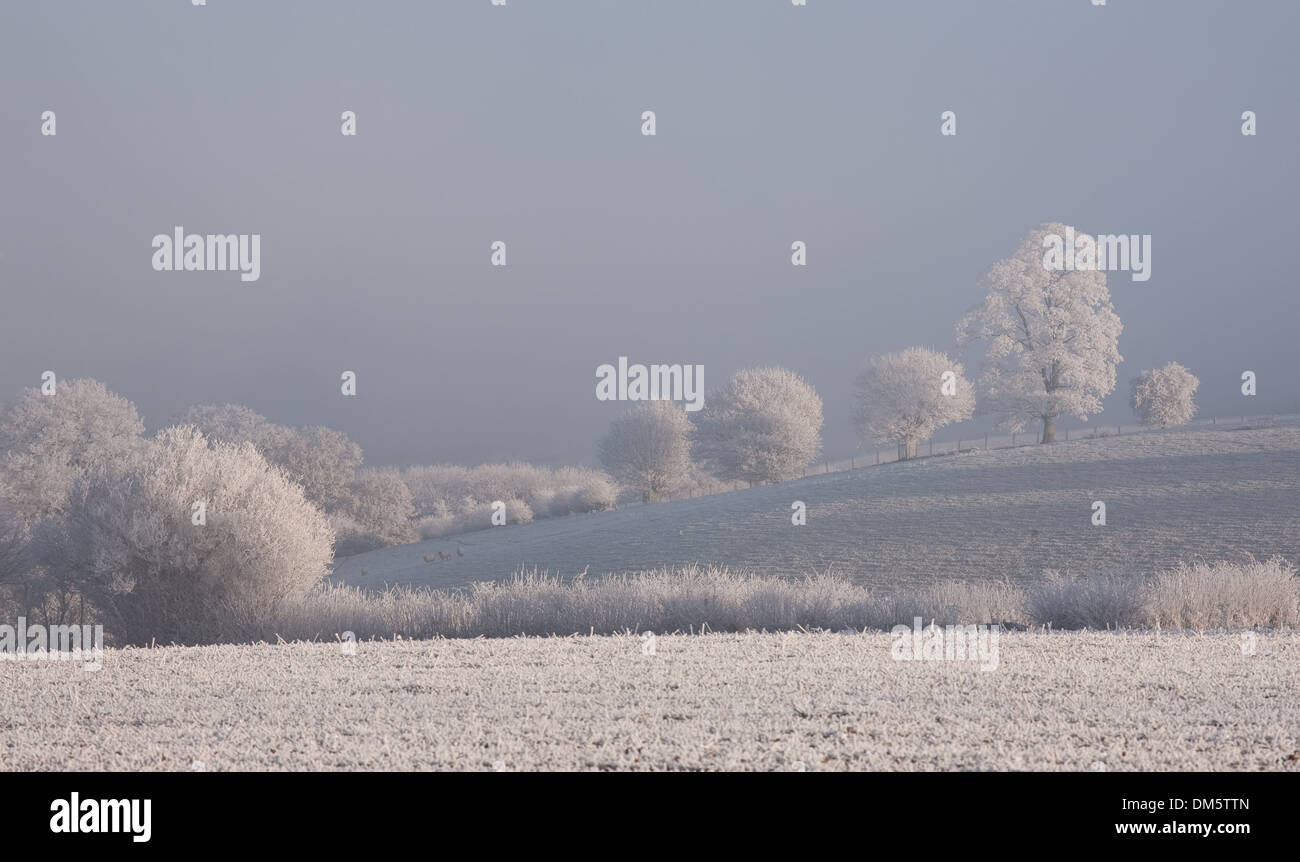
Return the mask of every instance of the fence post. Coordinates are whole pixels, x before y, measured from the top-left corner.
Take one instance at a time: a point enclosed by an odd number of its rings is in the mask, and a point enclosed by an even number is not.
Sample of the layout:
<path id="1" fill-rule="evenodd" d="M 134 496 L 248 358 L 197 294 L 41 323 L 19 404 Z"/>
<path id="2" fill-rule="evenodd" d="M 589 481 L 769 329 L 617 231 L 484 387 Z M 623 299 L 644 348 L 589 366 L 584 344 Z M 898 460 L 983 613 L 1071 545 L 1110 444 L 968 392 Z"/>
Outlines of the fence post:
<path id="1" fill-rule="evenodd" d="M 1016 442 L 1016 432 L 1013 431 L 1012 436 L 1012 447 L 1014 447 Z"/>
<path id="2" fill-rule="evenodd" d="M 988 436 L 987 433 L 984 439 L 984 449 L 987 450 L 988 448 Z"/>
<path id="3" fill-rule="evenodd" d="M 929 442 L 929 455 L 933 456 L 933 443 L 932 438 Z"/>
<path id="4" fill-rule="evenodd" d="M 879 450 L 876 450 L 876 457 L 875 461 L 876 465 L 880 465 L 880 454 Z"/>
<path id="5" fill-rule="evenodd" d="M 1069 439 L 1069 432 L 1068 428 L 1066 429 L 1065 430 L 1065 440 L 1068 441 Z"/>

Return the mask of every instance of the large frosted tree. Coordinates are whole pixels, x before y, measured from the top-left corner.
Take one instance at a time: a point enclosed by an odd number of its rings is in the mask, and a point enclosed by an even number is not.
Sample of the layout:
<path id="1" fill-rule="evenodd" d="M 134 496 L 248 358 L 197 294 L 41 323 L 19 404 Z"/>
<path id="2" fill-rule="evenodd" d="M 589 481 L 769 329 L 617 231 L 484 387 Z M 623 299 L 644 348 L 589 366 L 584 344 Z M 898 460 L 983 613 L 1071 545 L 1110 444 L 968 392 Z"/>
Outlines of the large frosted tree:
<path id="1" fill-rule="evenodd" d="M 822 402 L 815 390 L 795 373 L 783 368 L 749 368 L 736 373 L 724 388 L 708 395 L 704 409 L 695 416 L 694 449 L 696 458 L 715 475 L 723 480 L 755 483 L 796 478 L 818 454 L 821 446 Z"/>
<path id="2" fill-rule="evenodd" d="M 620 484 L 640 492 L 645 503 L 656 500 L 670 493 L 687 480 L 691 466 L 691 423 L 684 410 L 670 401 L 655 400 L 639 404 L 614 419 L 599 445 L 601 463 Z"/>
<path id="3" fill-rule="evenodd" d="M 858 430 L 864 439 L 878 443 L 893 442 L 899 444 L 899 459 L 915 457 L 917 444 L 931 437 L 936 429 L 971 417 L 976 402 L 971 384 L 964 376 L 964 368 L 943 354 L 926 348 L 912 347 L 900 352 L 871 358 L 856 381 Z"/>
<path id="4" fill-rule="evenodd" d="M 1041 443 L 1055 440 L 1055 421 L 1062 416 L 1085 418 L 1101 410 L 1102 399 L 1115 389 L 1116 366 L 1122 359 L 1117 347 L 1122 324 L 1112 306 L 1104 272 L 1094 269 L 1061 269 L 1049 267 L 1045 256 L 1048 236 L 1066 236 L 1067 226 L 1057 223 L 1044 224 L 1029 234 L 1013 256 L 995 264 L 983 279 L 987 295 L 982 305 L 968 312 L 956 326 L 960 345 L 978 341 L 988 344 L 981 380 L 981 399 L 1004 427 L 1017 432 L 1032 422 L 1042 422 Z"/>

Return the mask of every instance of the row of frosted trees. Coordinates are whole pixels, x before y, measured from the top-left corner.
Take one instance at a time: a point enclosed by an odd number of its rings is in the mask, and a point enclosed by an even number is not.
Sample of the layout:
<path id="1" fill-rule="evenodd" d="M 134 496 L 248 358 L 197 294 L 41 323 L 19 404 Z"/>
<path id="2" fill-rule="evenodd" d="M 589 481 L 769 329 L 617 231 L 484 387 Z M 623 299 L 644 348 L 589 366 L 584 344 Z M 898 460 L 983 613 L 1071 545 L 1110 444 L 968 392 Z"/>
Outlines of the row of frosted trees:
<path id="1" fill-rule="evenodd" d="M 959 347 L 984 346 L 983 369 L 976 386 L 967 379 L 962 364 L 937 351 L 919 346 L 869 359 L 856 381 L 856 424 L 864 441 L 898 444 L 900 460 L 916 456 L 917 446 L 945 425 L 971 418 L 978 407 L 1004 429 L 1018 433 L 1033 423 L 1041 427 L 1040 443 L 1054 442 L 1057 419 L 1069 416 L 1087 420 L 1115 388 L 1122 324 L 1111 303 L 1105 273 L 1096 269 L 1050 269 L 1042 256 L 1046 237 L 1077 233 L 1063 224 L 1049 223 L 1031 232 L 1012 256 L 993 265 L 984 278 L 985 300 L 963 316 L 956 326 Z M 810 385 L 788 369 L 760 368 L 739 371 L 724 388 L 710 394 L 694 420 L 670 402 L 645 402 L 616 418 L 600 444 L 601 463 L 624 485 L 639 490 L 647 502 L 674 493 L 697 464 L 719 479 L 754 483 L 794 478 L 819 455 L 823 402 Z M 1142 372 L 1132 383 L 1131 404 L 1142 423 L 1166 428 L 1183 424 L 1194 416 L 1197 379 L 1182 366 L 1172 362 L 1161 368 Z"/>

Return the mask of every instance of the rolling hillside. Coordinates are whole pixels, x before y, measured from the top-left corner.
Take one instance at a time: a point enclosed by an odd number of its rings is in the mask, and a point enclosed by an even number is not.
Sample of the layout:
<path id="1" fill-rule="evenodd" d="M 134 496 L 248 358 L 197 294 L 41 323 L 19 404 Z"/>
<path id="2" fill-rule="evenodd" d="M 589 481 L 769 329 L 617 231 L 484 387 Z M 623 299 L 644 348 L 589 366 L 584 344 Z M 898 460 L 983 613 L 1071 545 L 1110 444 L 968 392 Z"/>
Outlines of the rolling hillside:
<path id="1" fill-rule="evenodd" d="M 1300 557 L 1300 427 L 1150 433 L 935 457 L 813 477 L 713 496 L 488 529 L 457 537 L 380 550 L 337 561 L 335 578 L 367 588 L 402 583 L 444 587 L 507 578 L 521 568 L 535 568 L 568 577 L 586 570 L 593 575 L 699 562 L 788 577 L 829 568 L 870 585 L 887 586 L 944 579 L 1037 578 L 1043 569 L 1147 571 L 1188 558 L 1233 559 L 1242 555 Z M 791 503 L 798 499 L 807 504 L 807 526 L 791 525 Z M 1092 502 L 1105 501 L 1107 525 L 1092 526 Z"/>

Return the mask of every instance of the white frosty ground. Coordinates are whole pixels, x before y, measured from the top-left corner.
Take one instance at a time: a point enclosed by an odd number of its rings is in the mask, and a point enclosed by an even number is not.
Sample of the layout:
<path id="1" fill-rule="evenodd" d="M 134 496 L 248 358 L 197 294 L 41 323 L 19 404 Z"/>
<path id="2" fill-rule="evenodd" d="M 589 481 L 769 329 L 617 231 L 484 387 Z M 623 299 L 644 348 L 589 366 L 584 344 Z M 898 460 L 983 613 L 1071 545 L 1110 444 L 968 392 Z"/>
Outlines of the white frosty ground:
<path id="1" fill-rule="evenodd" d="M 894 662 L 888 634 L 847 635 L 794 633 L 661 636 L 649 657 L 637 636 L 359 643 L 355 655 L 342 655 L 337 644 L 109 650 L 98 674 L 72 664 L 0 663 L 0 770 L 180 770 L 201 767 L 208 770 L 491 769 L 1030 770 L 1300 770 L 1300 634 L 1258 635 L 1255 655 L 1243 655 L 1241 635 L 1006 634 L 1000 639 L 1000 668 L 985 673 L 969 662 Z"/>
<path id="2" fill-rule="evenodd" d="M 462 536 L 377 551 L 337 561 L 336 578 L 368 588 L 397 583 L 449 586 L 508 577 L 521 567 L 537 567 L 561 575 L 633 571 L 699 562 L 786 576 L 833 569 L 865 584 L 881 586 L 958 578 L 1037 578 L 1047 566 L 1077 572 L 1123 570 L 1152 571 L 1186 559 L 1234 560 L 1247 552 L 1261 558 L 1277 554 L 1294 560 L 1300 545 L 1300 427 L 1256 430 L 1210 430 L 1143 434 L 937 457 L 864 468 L 708 497 L 488 529 Z M 808 504 L 807 526 L 792 526 L 790 505 L 796 499 Z M 1091 525 L 1094 500 L 1107 503 L 1107 526 Z M 438 561 L 437 552 L 460 544 L 465 555 Z"/>

